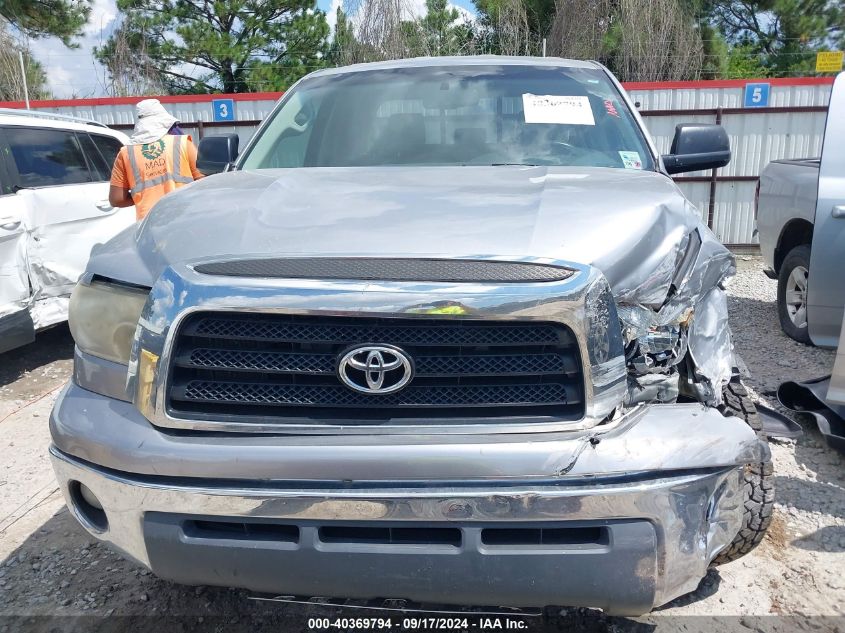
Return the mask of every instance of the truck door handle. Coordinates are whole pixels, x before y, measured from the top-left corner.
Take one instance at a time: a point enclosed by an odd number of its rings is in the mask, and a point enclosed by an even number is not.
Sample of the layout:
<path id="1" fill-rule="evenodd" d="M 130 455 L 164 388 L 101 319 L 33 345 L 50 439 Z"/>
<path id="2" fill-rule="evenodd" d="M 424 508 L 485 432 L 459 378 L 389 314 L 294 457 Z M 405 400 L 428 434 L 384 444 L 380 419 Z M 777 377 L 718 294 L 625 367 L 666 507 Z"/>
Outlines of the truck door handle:
<path id="1" fill-rule="evenodd" d="M 11 231 L 19 227 L 21 223 L 21 220 L 16 220 L 11 217 L 0 218 L 0 229 Z"/>
<path id="2" fill-rule="evenodd" d="M 102 200 L 95 203 L 96 208 L 104 212 L 108 212 L 113 210 L 114 208 L 108 200 Z"/>
<path id="3" fill-rule="evenodd" d="M 833 218 L 840 219 L 845 218 L 845 205 L 838 205 L 833 207 L 831 214 Z"/>

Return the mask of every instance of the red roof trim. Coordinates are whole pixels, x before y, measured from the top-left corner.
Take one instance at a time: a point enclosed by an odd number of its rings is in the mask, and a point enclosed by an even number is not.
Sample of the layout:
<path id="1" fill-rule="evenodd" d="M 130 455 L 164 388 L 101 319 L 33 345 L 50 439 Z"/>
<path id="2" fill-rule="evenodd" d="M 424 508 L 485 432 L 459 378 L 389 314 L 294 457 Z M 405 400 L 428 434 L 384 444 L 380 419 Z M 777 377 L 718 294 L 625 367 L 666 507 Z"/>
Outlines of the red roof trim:
<path id="1" fill-rule="evenodd" d="M 275 101 L 284 93 L 278 92 L 262 92 L 258 93 L 216 94 L 181 95 L 171 95 L 152 97 L 111 97 L 76 99 L 42 100 L 34 100 L 30 102 L 33 109 L 64 107 L 104 106 L 115 105 L 133 105 L 146 98 L 157 98 L 163 103 L 199 103 L 210 102 L 216 99 L 231 99 L 235 101 Z M 0 102 L 0 107 L 11 108 L 24 108 L 26 103 L 19 101 L 13 102 Z"/>
<path id="2" fill-rule="evenodd" d="M 826 85 L 833 84 L 835 77 L 798 77 L 794 78 L 770 78 L 686 81 L 648 82 L 624 82 L 623 85 L 627 91 L 642 90 L 681 89 L 716 88 L 741 88 L 750 83 L 768 83 L 773 86 L 793 86 Z"/>

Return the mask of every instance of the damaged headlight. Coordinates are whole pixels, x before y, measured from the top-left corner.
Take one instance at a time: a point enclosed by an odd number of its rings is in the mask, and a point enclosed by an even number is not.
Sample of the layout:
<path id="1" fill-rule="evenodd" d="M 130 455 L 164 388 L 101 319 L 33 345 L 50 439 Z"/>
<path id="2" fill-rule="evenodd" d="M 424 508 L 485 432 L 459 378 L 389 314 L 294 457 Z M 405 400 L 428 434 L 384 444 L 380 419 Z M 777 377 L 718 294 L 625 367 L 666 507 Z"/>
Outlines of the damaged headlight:
<path id="1" fill-rule="evenodd" d="M 601 366 L 623 356 L 623 342 L 619 319 L 614 299 L 610 289 L 605 279 L 600 277 L 590 288 L 587 294 L 586 303 L 588 322 L 589 352 L 590 360 L 593 366 Z"/>
<path id="2" fill-rule="evenodd" d="M 602 418 L 608 415 L 620 404 L 626 393 L 626 370 L 622 334 L 615 301 L 606 280 L 600 276 L 587 291 L 586 305 L 588 332 L 588 346 L 593 396 L 588 413 L 591 417 Z"/>
<path id="3" fill-rule="evenodd" d="M 687 323 L 683 322 L 675 325 L 654 327 L 635 339 L 628 347 L 629 352 L 627 358 L 637 373 L 664 372 L 682 361 L 687 351 Z"/>
<path id="4" fill-rule="evenodd" d="M 148 295 L 148 290 L 108 282 L 95 278 L 92 280 L 84 279 L 78 283 L 71 296 L 69 308 L 69 323 L 72 335 L 77 345 L 83 352 L 121 364 L 128 364 L 135 330 Z"/>

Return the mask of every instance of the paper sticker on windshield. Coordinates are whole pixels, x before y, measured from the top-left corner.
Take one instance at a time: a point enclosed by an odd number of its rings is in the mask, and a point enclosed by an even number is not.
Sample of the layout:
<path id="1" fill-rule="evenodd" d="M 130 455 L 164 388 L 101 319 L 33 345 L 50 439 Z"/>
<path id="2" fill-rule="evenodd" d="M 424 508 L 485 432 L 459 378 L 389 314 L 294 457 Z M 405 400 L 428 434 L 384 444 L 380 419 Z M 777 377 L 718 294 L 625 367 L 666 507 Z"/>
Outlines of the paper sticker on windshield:
<path id="1" fill-rule="evenodd" d="M 644 169 L 638 152 L 634 151 L 618 151 L 619 154 L 625 168 L 628 169 Z"/>
<path id="2" fill-rule="evenodd" d="M 587 125 L 596 125 L 588 97 L 582 96 L 536 95 L 527 93 L 522 95 L 525 123 L 550 124 Z"/>

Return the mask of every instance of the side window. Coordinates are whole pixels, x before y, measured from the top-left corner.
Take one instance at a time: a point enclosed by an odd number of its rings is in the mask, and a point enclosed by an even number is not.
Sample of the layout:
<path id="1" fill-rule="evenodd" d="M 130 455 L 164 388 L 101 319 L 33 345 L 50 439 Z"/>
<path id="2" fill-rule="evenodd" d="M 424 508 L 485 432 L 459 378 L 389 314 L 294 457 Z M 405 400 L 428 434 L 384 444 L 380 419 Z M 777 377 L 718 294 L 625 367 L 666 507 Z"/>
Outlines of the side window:
<path id="1" fill-rule="evenodd" d="M 5 131 L 7 141 L 11 151 L 13 161 L 19 174 L 19 184 L 23 187 L 41 187 L 90 182 L 92 178 L 78 141 L 73 132 L 63 130 L 8 127 Z"/>
<path id="2" fill-rule="evenodd" d="M 100 152 L 108 167 L 109 173 L 109 177 L 115 160 L 119 152 L 123 145 L 118 139 L 110 136 L 90 134 L 90 137 Z"/>
<path id="3" fill-rule="evenodd" d="M 96 176 L 96 180 L 103 182 L 110 180 L 111 164 L 107 165 L 105 160 L 91 138 L 86 133 L 78 133 L 77 138 L 82 147 L 84 153 L 92 170 Z"/>

